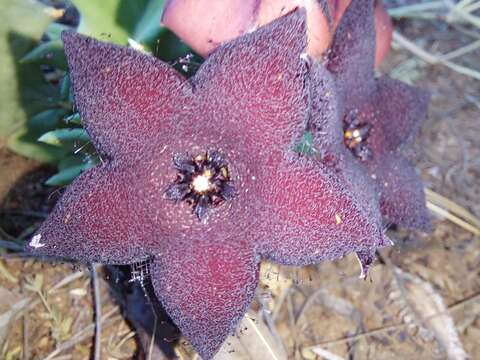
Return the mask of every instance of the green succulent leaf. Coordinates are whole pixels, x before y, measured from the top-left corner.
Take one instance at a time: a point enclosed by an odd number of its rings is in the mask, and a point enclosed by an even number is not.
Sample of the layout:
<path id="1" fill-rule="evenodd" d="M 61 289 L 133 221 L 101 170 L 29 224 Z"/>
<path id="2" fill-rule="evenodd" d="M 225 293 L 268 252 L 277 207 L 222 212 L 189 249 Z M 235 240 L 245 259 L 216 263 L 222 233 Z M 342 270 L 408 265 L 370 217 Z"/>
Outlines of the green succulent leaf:
<path id="1" fill-rule="evenodd" d="M 29 129 L 33 132 L 40 133 L 39 137 L 44 133 L 51 130 L 52 128 L 55 129 L 60 124 L 60 120 L 68 113 L 68 109 L 58 108 L 53 108 L 40 112 L 30 119 L 27 125 Z"/>
<path id="2" fill-rule="evenodd" d="M 56 163 L 68 153 L 72 148 L 62 148 L 48 144 L 38 142 L 38 138 L 47 132 L 58 127 L 62 124 L 63 118 L 69 111 L 63 108 L 53 108 L 42 111 L 31 118 L 22 128 L 17 131 L 9 138 L 8 143 L 9 148 L 17 153 L 41 162 L 52 163 Z"/>
<path id="3" fill-rule="evenodd" d="M 0 143 L 5 143 L 11 135 L 22 127 L 31 116 L 51 106 L 48 99 L 55 99 L 55 88 L 46 82 L 37 64 L 29 63 L 20 63 L 20 59 L 32 50 L 51 20 L 44 11 L 45 7 L 38 2 L 33 2 L 25 0 L 1 0 L 0 5 L 0 81 L 1 85 L 0 90 Z"/>
<path id="4" fill-rule="evenodd" d="M 62 80 L 60 88 L 60 95 L 62 99 L 62 100 L 69 101 L 70 99 L 70 94 L 71 82 L 70 77 L 68 73 L 66 73 Z"/>
<path id="5" fill-rule="evenodd" d="M 69 152 L 69 150 L 64 148 L 54 146 L 38 142 L 37 139 L 39 137 L 25 129 L 22 129 L 14 134 L 9 140 L 8 145 L 9 149 L 25 157 L 39 161 L 39 162 L 55 164 Z"/>
<path id="6" fill-rule="evenodd" d="M 52 41 L 61 40 L 61 32 L 72 28 L 66 25 L 53 22 L 49 24 L 45 32 L 45 34 L 51 42 Z"/>
<path id="7" fill-rule="evenodd" d="M 119 44 L 126 45 L 129 38 L 141 43 L 149 41 L 157 37 L 161 30 L 160 21 L 163 5 L 163 0 L 137 0 L 133 1 L 125 0 L 104 0 L 100 2 L 88 0 L 73 0 L 74 5 L 78 8 L 81 18 L 78 30 L 81 33 L 95 37 L 102 40 Z"/>
<path id="8" fill-rule="evenodd" d="M 20 61 L 22 63 L 33 63 L 49 65 L 59 69 L 66 70 L 68 66 L 67 63 L 63 48 L 63 44 L 61 40 L 53 40 L 47 42 L 41 43 L 31 51 L 24 56 Z"/>
<path id="9" fill-rule="evenodd" d="M 163 12 L 164 0 L 151 0 L 146 2 L 145 10 L 144 10 L 142 15 L 138 19 L 133 29 L 132 38 L 136 41 L 140 43 L 149 44 L 153 42 L 158 36 L 162 28 L 160 28 L 160 20 Z"/>
<path id="10" fill-rule="evenodd" d="M 95 158 L 87 159 L 81 156 L 68 156 L 61 161 L 59 165 L 59 172 L 48 179 L 46 182 L 47 185 L 56 186 L 68 185 L 79 175 L 83 172 L 95 166 L 97 162 Z"/>
<path id="11" fill-rule="evenodd" d="M 78 143 L 82 143 L 89 142 L 90 138 L 85 130 L 81 128 L 66 128 L 64 129 L 59 129 L 47 132 L 40 137 L 38 141 L 48 144 L 56 146 L 61 146 L 77 142 Z"/>
<path id="12" fill-rule="evenodd" d="M 79 113 L 74 113 L 64 118 L 64 120 L 66 124 L 81 125 L 81 117 Z"/>

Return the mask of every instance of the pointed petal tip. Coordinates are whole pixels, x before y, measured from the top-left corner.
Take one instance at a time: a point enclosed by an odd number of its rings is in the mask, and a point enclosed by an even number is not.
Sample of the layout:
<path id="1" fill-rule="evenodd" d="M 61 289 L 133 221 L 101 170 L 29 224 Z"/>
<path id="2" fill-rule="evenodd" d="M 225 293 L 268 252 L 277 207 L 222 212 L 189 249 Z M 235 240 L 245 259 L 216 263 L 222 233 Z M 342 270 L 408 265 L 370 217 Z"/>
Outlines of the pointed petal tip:
<path id="1" fill-rule="evenodd" d="M 86 40 L 90 39 L 92 39 L 87 36 L 79 33 L 73 30 L 65 30 L 61 32 L 61 38 L 64 45 L 67 56 L 68 58 L 68 49 L 77 47 L 78 42 L 88 41 Z"/>
<path id="2" fill-rule="evenodd" d="M 203 241 L 191 241 L 185 244 L 180 243 L 174 244 L 165 252 L 163 257 L 156 257 L 151 268 L 151 277 L 155 292 L 171 318 L 203 359 L 212 359 L 228 336 L 235 328 L 244 315 L 254 296 L 258 281 L 259 271 L 259 262 L 253 251 L 244 247 L 241 243 L 208 245 Z"/>
<path id="3" fill-rule="evenodd" d="M 394 246 L 395 244 L 391 238 L 387 236 L 385 232 L 382 232 L 382 236 L 380 241 L 378 245 L 378 248 L 388 247 L 390 246 Z"/>
<path id="4" fill-rule="evenodd" d="M 350 98 L 349 102 L 353 105 L 357 106 L 364 101 L 364 97 L 371 92 L 374 81 L 374 70 L 375 62 L 376 40 L 373 1 L 352 1 L 346 10 L 337 27 L 328 56 L 328 60 L 327 67 L 336 77 L 338 81 L 340 92 L 344 94 L 346 98 Z"/>
<path id="5" fill-rule="evenodd" d="M 361 279 L 366 279 L 369 271 L 376 259 L 376 249 L 368 249 L 356 252 L 357 260 L 358 260 L 360 264 L 361 270 L 359 277 Z"/>

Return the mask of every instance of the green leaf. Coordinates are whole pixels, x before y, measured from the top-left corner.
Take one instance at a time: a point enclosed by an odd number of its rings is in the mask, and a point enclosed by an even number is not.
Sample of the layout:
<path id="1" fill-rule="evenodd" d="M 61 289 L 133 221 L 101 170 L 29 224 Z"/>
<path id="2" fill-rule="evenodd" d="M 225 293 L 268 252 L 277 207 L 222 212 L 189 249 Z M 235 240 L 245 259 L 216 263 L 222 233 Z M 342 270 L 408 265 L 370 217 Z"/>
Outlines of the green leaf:
<path id="1" fill-rule="evenodd" d="M 95 166 L 97 162 L 96 160 L 91 160 L 85 161 L 85 159 L 79 156 L 71 156 L 67 157 L 60 162 L 59 167 L 60 171 L 56 174 L 49 178 L 46 182 L 47 185 L 56 186 L 66 185 L 70 184 L 73 180 L 83 172 Z"/>
<path id="2" fill-rule="evenodd" d="M 187 46 L 172 32 L 165 28 L 159 35 L 156 41 L 155 45 L 149 45 L 154 49 L 153 54 L 157 57 L 164 61 L 170 61 L 178 59 L 179 57 L 183 57 L 187 54 L 193 51 Z"/>
<path id="3" fill-rule="evenodd" d="M 71 82 L 70 78 L 69 73 L 66 73 L 63 78 L 62 81 L 60 88 L 60 93 L 62 100 L 69 101 L 70 95 Z"/>
<path id="4" fill-rule="evenodd" d="M 0 80 L 0 126 L 0 142 L 6 142 L 9 136 L 24 125 L 27 119 L 39 112 L 51 106 L 51 102 L 55 100 L 55 89 L 43 79 L 43 75 L 37 64 L 20 64 L 19 60 L 33 48 L 51 20 L 44 11 L 45 7 L 38 2 L 33 2 L 25 0 L 0 0 Z"/>
<path id="5" fill-rule="evenodd" d="M 59 127 L 62 123 L 63 117 L 68 113 L 68 109 L 58 108 L 54 108 L 45 110 L 35 115 L 20 129 L 13 134 L 8 140 L 8 147 L 12 150 L 23 156 L 34 159 L 41 162 L 56 163 L 65 156 L 65 154 L 71 151 L 71 147 L 67 147 L 61 148 L 47 144 L 38 142 L 38 138 L 45 133 Z"/>
<path id="6" fill-rule="evenodd" d="M 142 15 L 139 18 L 136 23 L 133 31 L 132 38 L 136 41 L 140 43 L 150 43 L 156 39 L 162 29 L 160 25 L 160 22 L 163 11 L 164 1 L 162 0 L 152 0 L 147 3 Z"/>
<path id="7" fill-rule="evenodd" d="M 306 131 L 303 135 L 299 142 L 295 147 L 294 151 L 302 155 L 305 155 L 310 156 L 316 153 L 317 151 L 314 146 L 313 132 Z"/>
<path id="8" fill-rule="evenodd" d="M 71 150 L 42 143 L 37 141 L 38 136 L 34 133 L 33 134 L 26 129 L 22 129 L 10 137 L 8 144 L 9 149 L 25 157 L 39 161 L 39 162 L 55 164 L 67 154 Z"/>
<path id="9" fill-rule="evenodd" d="M 61 40 L 61 35 L 62 31 L 68 30 L 72 28 L 63 24 L 55 23 L 57 22 L 51 22 L 53 23 L 49 24 L 46 30 L 45 34 L 51 41 L 60 40 Z"/>
<path id="10" fill-rule="evenodd" d="M 48 144 L 56 146 L 60 146 L 72 143 L 79 142 L 83 143 L 91 141 L 87 133 L 84 129 L 78 128 L 67 128 L 65 129 L 59 129 L 47 132 L 40 137 L 38 141 Z"/>
<path id="11" fill-rule="evenodd" d="M 141 15 L 145 5 L 145 0 L 137 0 L 133 1 L 125 0 L 104 0 L 100 1 L 82 0 L 73 0 L 74 4 L 80 12 L 80 23 L 78 28 L 78 32 L 95 37 L 102 40 L 119 44 L 126 45 L 129 37 L 133 30 L 135 22 Z"/>
<path id="12" fill-rule="evenodd" d="M 29 130 L 38 134 L 37 138 L 44 134 L 44 133 L 52 130 L 58 127 L 62 118 L 68 113 L 68 109 L 58 108 L 53 108 L 41 112 L 32 117 L 29 121 L 27 125 Z"/>
<path id="13" fill-rule="evenodd" d="M 61 40 L 54 40 L 42 43 L 41 43 L 21 59 L 20 63 L 33 63 L 49 65 L 53 67 L 65 70 L 68 68 L 67 61 L 64 53 L 63 44 Z"/>
<path id="14" fill-rule="evenodd" d="M 118 44 L 127 45 L 129 37 L 142 45 L 148 50 L 152 50 L 156 39 L 166 30 L 161 27 L 160 22 L 163 9 L 164 0 L 103 0 L 100 2 L 88 0 L 73 0 L 74 5 L 78 8 L 81 16 L 78 32 L 95 37 L 101 40 Z"/>
<path id="15" fill-rule="evenodd" d="M 68 116 L 64 118 L 64 120 L 66 124 L 81 125 L 81 118 L 79 113 L 75 113 L 73 114 Z"/>

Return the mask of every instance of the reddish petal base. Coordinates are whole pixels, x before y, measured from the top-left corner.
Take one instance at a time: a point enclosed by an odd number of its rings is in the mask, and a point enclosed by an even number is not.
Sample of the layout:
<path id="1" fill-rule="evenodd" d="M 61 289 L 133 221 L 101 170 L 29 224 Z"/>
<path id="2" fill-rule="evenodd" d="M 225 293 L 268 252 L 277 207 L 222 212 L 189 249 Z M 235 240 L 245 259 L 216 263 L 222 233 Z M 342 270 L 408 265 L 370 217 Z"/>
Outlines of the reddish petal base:
<path id="1" fill-rule="evenodd" d="M 246 246 L 240 239 L 238 243 L 211 246 L 207 246 L 199 241 L 193 239 L 175 242 L 167 251 L 157 255 L 151 269 L 151 275 L 156 294 L 175 323 L 192 344 L 204 360 L 212 358 L 228 335 L 232 332 L 252 301 L 258 281 L 258 259 Z"/>

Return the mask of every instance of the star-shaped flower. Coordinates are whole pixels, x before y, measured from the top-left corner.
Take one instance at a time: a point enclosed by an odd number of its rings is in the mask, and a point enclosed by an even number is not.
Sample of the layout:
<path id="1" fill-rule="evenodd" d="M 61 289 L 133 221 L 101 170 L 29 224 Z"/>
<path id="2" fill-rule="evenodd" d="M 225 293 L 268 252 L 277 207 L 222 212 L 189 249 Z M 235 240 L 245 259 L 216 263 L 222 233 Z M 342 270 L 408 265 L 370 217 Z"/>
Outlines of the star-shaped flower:
<path id="1" fill-rule="evenodd" d="M 259 260 L 263 257 L 285 264 L 303 265 L 340 257 L 352 251 L 357 252 L 364 266 L 369 265 L 376 248 L 386 244 L 376 200 L 362 194 L 375 194 L 370 180 L 343 145 L 343 133 L 331 75 L 320 65 L 308 68 L 302 54 L 306 47 L 304 13 L 297 11 L 219 48 L 204 63 L 193 78 L 187 80 L 168 65 L 150 56 L 69 32 L 63 34 L 76 103 L 85 127 L 102 158 L 102 163 L 81 175 L 66 191 L 52 213 L 35 235 L 26 249 L 34 254 L 66 257 L 80 260 L 121 264 L 152 258 L 151 277 L 157 295 L 173 320 L 204 358 L 210 358 L 243 315 L 252 299 L 257 285 Z M 335 162 L 317 160 L 297 155 L 294 150 L 304 131 L 307 118 L 329 118 L 325 139 L 335 151 Z M 310 102 L 313 83 L 316 92 L 328 95 Z"/>
<path id="2" fill-rule="evenodd" d="M 374 74 L 375 45 L 374 6 L 372 1 L 353 1 L 344 14 L 337 29 L 329 54 L 327 66 L 328 70 L 334 74 L 338 86 L 339 96 L 343 99 L 344 139 L 346 145 L 358 159 L 367 167 L 379 190 L 382 214 L 391 222 L 408 227 L 429 230 L 431 225 L 425 204 L 423 185 L 414 168 L 403 154 L 410 148 L 417 135 L 422 121 L 426 118 L 429 100 L 429 93 L 385 76 L 375 79 Z"/>

